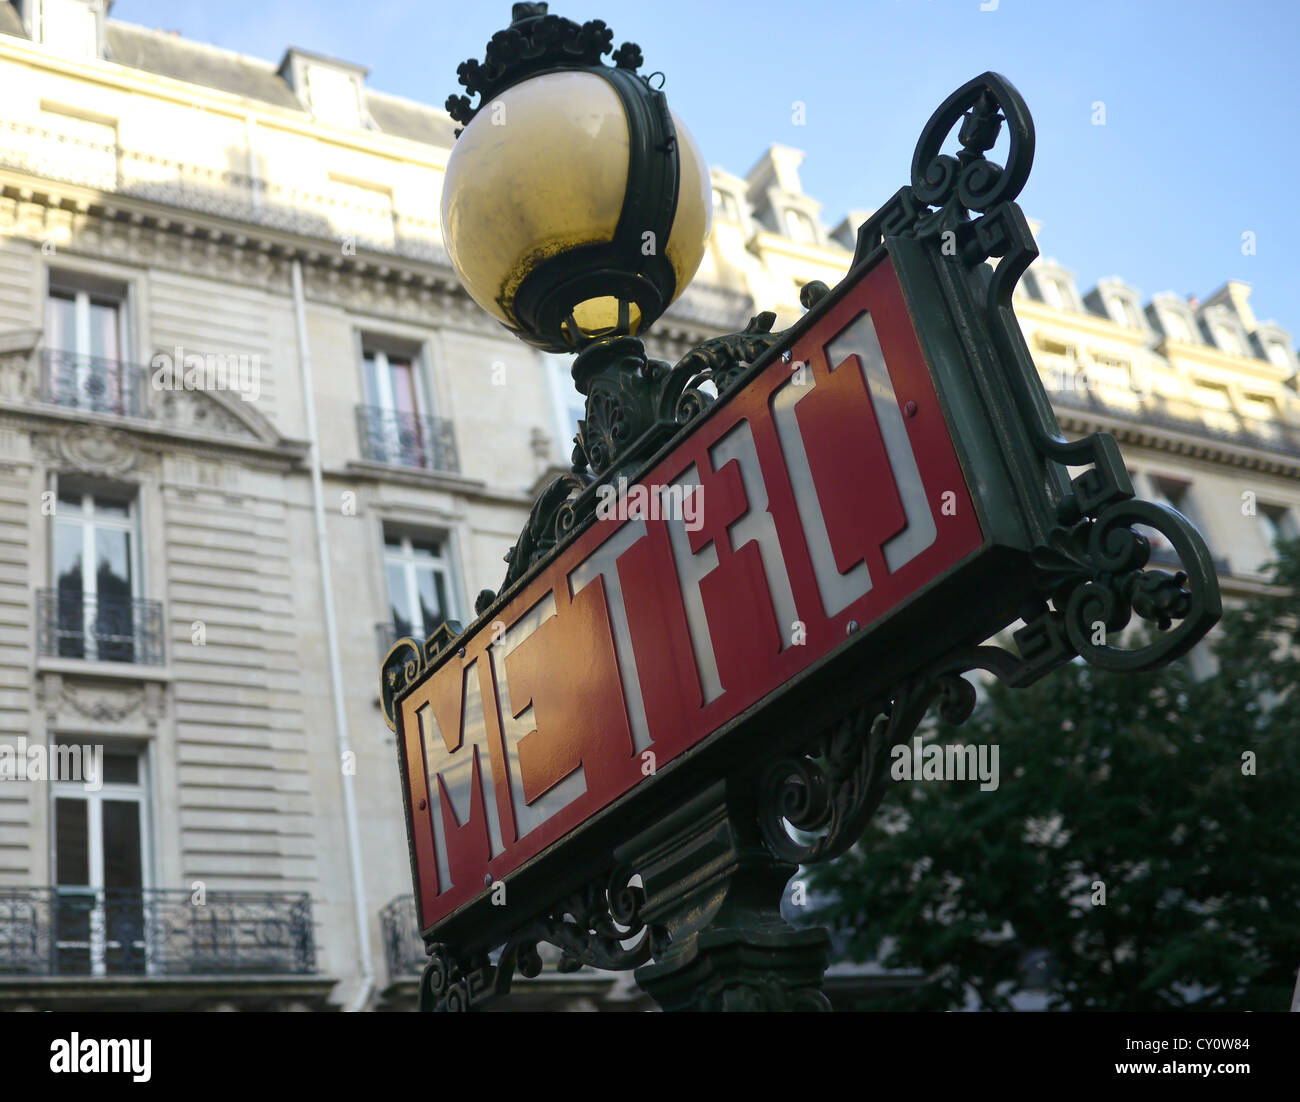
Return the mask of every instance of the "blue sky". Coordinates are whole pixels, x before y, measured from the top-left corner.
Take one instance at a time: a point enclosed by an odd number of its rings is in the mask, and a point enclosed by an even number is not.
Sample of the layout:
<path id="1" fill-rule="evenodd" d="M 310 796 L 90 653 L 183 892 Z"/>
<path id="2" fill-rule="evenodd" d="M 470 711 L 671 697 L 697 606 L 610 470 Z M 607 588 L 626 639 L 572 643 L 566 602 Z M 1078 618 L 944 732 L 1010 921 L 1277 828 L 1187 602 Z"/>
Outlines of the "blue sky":
<path id="1" fill-rule="evenodd" d="M 1256 314 L 1300 333 L 1300 61 L 1300 2 L 1285 0 L 790 0 L 557 0 L 550 10 L 577 20 L 604 18 L 619 41 L 638 41 L 650 71 L 663 70 L 670 103 L 697 138 L 709 162 L 743 175 L 770 143 L 791 145 L 807 152 L 801 172 L 805 190 L 824 203 L 823 220 L 832 226 L 850 209 L 874 209 L 906 181 L 916 136 L 935 107 L 956 87 L 987 68 L 1001 72 L 1019 88 L 1035 118 L 1036 163 L 1020 200 L 1029 217 L 1041 220 L 1040 248 L 1076 273 L 1081 292 L 1105 276 L 1120 275 L 1147 296 L 1161 289 L 1206 297 L 1230 277 L 1251 283 Z M 290 44 L 367 65 L 370 87 L 440 105 L 456 87 L 455 67 L 509 20 L 509 0 L 453 4 L 427 0 L 117 0 L 112 16 L 275 61 Z M 805 125 L 793 123 L 793 102 L 805 103 Z M 1254 233 L 1255 255 L 1242 255 L 1245 232 Z M 1105 104 L 1105 125 L 1093 125 L 1095 102 Z"/>

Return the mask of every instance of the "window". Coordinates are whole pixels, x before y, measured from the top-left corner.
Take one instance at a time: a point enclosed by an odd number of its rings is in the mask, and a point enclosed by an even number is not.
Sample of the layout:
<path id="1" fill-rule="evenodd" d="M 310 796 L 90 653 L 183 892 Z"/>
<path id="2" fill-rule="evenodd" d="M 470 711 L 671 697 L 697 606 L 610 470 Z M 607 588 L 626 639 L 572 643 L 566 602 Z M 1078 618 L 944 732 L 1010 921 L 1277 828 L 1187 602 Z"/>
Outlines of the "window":
<path id="1" fill-rule="evenodd" d="M 56 629 L 52 653 L 58 656 L 91 660 L 131 662 L 148 660 L 136 650 L 149 647 L 137 622 L 139 582 L 133 501 L 122 492 L 84 490 L 73 484 L 59 487 L 53 521 L 53 563 Z"/>
<path id="2" fill-rule="evenodd" d="M 1135 329 L 1143 329 L 1144 325 L 1140 314 L 1137 308 L 1128 298 L 1121 296 L 1116 296 L 1111 299 L 1112 309 L 1112 314 L 1119 323 Z"/>
<path id="3" fill-rule="evenodd" d="M 1041 276 L 1038 281 L 1042 289 L 1044 301 L 1050 306 L 1059 310 L 1066 310 L 1071 308 L 1072 298 L 1068 286 L 1064 280 L 1053 276 Z"/>
<path id="4" fill-rule="evenodd" d="M 362 363 L 366 403 L 358 411 L 363 453 L 366 458 L 382 463 L 438 470 L 455 471 L 457 466 L 450 425 L 432 416 L 432 405 L 418 348 L 365 339 L 362 344 Z"/>
<path id="5" fill-rule="evenodd" d="M 585 418 L 585 400 L 575 387 L 571 373 L 572 357 L 560 354 L 542 353 L 551 393 L 558 454 L 562 462 L 568 462 L 580 421 Z"/>
<path id="6" fill-rule="evenodd" d="M 1292 366 L 1289 350 L 1283 342 L 1271 341 L 1266 344 L 1266 355 L 1269 361 L 1280 368 L 1288 369 Z"/>
<path id="7" fill-rule="evenodd" d="M 1197 528 L 1204 531 L 1190 483 L 1158 476 L 1149 476 L 1151 490 L 1150 499 L 1158 503 L 1167 505 L 1183 515 Z M 1168 561 L 1177 559 L 1177 553 L 1171 542 L 1158 531 L 1143 525 L 1134 525 L 1135 529 L 1147 538 L 1151 546 L 1152 559 Z"/>
<path id="8" fill-rule="evenodd" d="M 330 175 L 330 193 L 336 205 L 334 220 L 336 230 L 371 244 L 391 248 L 395 241 L 393 199 L 389 189 Z"/>
<path id="9" fill-rule="evenodd" d="M 124 288 L 92 280 L 81 281 L 61 273 L 51 273 L 46 305 L 45 362 L 45 399 L 54 403 L 102 413 L 139 416 L 143 406 L 138 373 L 124 361 L 127 342 Z"/>
<path id="10" fill-rule="evenodd" d="M 439 537 L 384 530 L 384 559 L 391 620 L 395 639 L 408 636 L 424 639 L 446 620 L 455 618 L 449 596 L 452 591 L 448 558 L 444 553 L 444 541 Z"/>
<path id="11" fill-rule="evenodd" d="M 785 212 L 785 221 L 787 234 L 792 240 L 802 243 L 816 243 L 816 233 L 812 221 L 807 214 L 788 208 Z"/>
<path id="12" fill-rule="evenodd" d="M 40 104 L 40 126 L 49 136 L 41 136 L 36 151 L 39 168 L 58 177 L 103 190 L 115 190 L 118 185 L 118 125 L 115 119 L 43 100 Z"/>
<path id="13" fill-rule="evenodd" d="M 1241 343 L 1237 335 L 1231 327 L 1225 323 L 1219 322 L 1212 325 L 1212 333 L 1217 347 L 1227 353 L 1241 355 L 1242 351 Z"/>
<path id="14" fill-rule="evenodd" d="M 1194 339 L 1189 325 L 1185 317 L 1179 312 L 1168 310 L 1161 313 L 1162 319 L 1168 339 L 1184 343 L 1194 343 Z"/>
<path id="15" fill-rule="evenodd" d="M 1300 528 L 1292 511 L 1284 506 L 1260 504 L 1258 515 L 1270 548 L 1274 548 L 1280 543 L 1284 543 L 1300 538 Z"/>
<path id="16" fill-rule="evenodd" d="M 146 762 L 139 749 L 120 746 L 83 746 L 62 738 L 56 743 L 51 770 L 52 785 L 55 889 L 53 935 L 57 972 L 74 974 L 143 973 L 148 969 L 144 894 L 149 866 L 147 838 Z M 80 761 L 81 782 L 54 771 L 58 762 Z"/>
<path id="17" fill-rule="evenodd" d="M 730 192 L 714 189 L 713 194 L 713 205 L 720 218 L 732 221 L 738 221 L 739 217 L 737 204 L 735 198 Z"/>

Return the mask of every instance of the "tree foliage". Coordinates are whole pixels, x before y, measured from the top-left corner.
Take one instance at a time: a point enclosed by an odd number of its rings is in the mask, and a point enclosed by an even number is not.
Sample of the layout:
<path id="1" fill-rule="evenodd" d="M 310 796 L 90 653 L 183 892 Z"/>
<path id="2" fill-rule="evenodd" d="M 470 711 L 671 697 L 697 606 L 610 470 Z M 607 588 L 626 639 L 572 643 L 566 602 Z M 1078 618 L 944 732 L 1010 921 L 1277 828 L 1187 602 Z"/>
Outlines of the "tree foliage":
<path id="1" fill-rule="evenodd" d="M 842 934 L 850 959 L 925 971 L 929 982 L 871 1004 L 878 1007 L 1011 1009 L 1013 997 L 1035 983 L 1024 967 L 1027 957 L 1051 963 L 1035 977 L 1049 1009 L 1159 1010 L 1182 1009 L 1283 1010 L 1289 1006 L 1300 948 L 1300 543 L 1282 548 L 1273 589 L 1227 611 L 1212 643 L 1218 671 L 1198 681 L 1184 661 L 1152 674 L 1119 675 L 1072 663 L 1024 691 L 993 684 L 975 715 L 961 728 L 936 727 L 928 737 L 941 743 L 997 744 L 1001 785 L 987 793 L 972 781 L 895 782 L 861 840 L 844 858 L 810 873 L 817 896 L 829 900 L 815 916 Z"/>

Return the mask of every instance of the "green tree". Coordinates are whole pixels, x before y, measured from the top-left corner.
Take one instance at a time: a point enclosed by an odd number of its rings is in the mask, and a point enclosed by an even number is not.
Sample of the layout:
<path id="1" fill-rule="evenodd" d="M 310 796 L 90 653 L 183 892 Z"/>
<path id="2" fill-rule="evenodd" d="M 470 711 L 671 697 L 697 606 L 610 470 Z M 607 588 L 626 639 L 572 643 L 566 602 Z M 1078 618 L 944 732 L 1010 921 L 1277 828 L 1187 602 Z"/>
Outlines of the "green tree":
<path id="1" fill-rule="evenodd" d="M 1038 977 L 1051 1009 L 1148 1010 L 1194 1009 L 1285 1010 L 1289 1005 L 1300 954 L 1300 543 L 1281 548 L 1274 589 L 1227 611 L 1214 639 L 1217 673 L 1198 681 L 1183 662 L 1149 675 L 1108 674 L 1074 662 L 1024 691 L 991 685 L 987 699 L 963 727 L 936 726 L 929 738 L 941 742 L 998 745 L 1001 786 L 985 793 L 973 782 L 893 782 L 881 808 L 852 852 L 809 875 L 818 896 L 829 901 L 814 916 L 842 934 L 851 959 L 925 971 L 930 981 L 871 1004 L 878 1007 L 933 1009 L 962 1007 L 972 992 L 982 1009 L 1010 1009 L 1012 996 L 1027 989 L 1026 954 L 1051 963 Z"/>

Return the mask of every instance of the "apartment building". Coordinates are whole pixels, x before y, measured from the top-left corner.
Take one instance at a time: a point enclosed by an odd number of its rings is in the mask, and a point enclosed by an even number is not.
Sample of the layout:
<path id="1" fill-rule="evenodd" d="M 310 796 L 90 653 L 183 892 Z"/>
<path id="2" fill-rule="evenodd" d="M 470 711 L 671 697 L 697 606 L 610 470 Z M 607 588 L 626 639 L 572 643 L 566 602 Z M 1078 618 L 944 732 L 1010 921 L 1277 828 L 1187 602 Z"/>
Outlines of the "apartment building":
<path id="1" fill-rule="evenodd" d="M 564 358 L 537 353 L 512 338 L 461 291 L 441 245 L 438 200 L 454 127 L 443 110 L 370 90 L 364 67 L 290 47 L 277 65 L 116 21 L 93 0 L 0 2 L 0 740 L 27 773 L 0 776 L 0 1008 L 410 1009 L 422 956 L 415 922 L 394 742 L 378 707 L 378 661 L 394 639 L 471 617 L 475 593 L 498 585 L 535 493 L 567 460 L 581 406 Z M 1017 311 L 1067 432 L 1114 431 L 1145 495 L 1170 501 L 1204 528 L 1230 597 L 1259 586 L 1272 538 L 1295 534 L 1300 501 L 1300 368 L 1289 332 L 1252 316 L 1247 285 L 1232 281 L 1202 304 L 1106 281 L 1081 296 L 1068 270 L 1041 259 L 1023 282 Z M 646 342 L 666 360 L 771 308 L 784 325 L 798 317 L 798 287 L 846 271 L 859 212 L 829 230 L 798 179 L 799 151 L 774 145 L 744 177 L 714 169 L 714 230 L 700 274 Z M 624 976 L 548 973 L 519 989 L 531 1005 L 633 1009 L 646 1004 Z M 51 779 L 83 754 L 92 779 Z"/>

